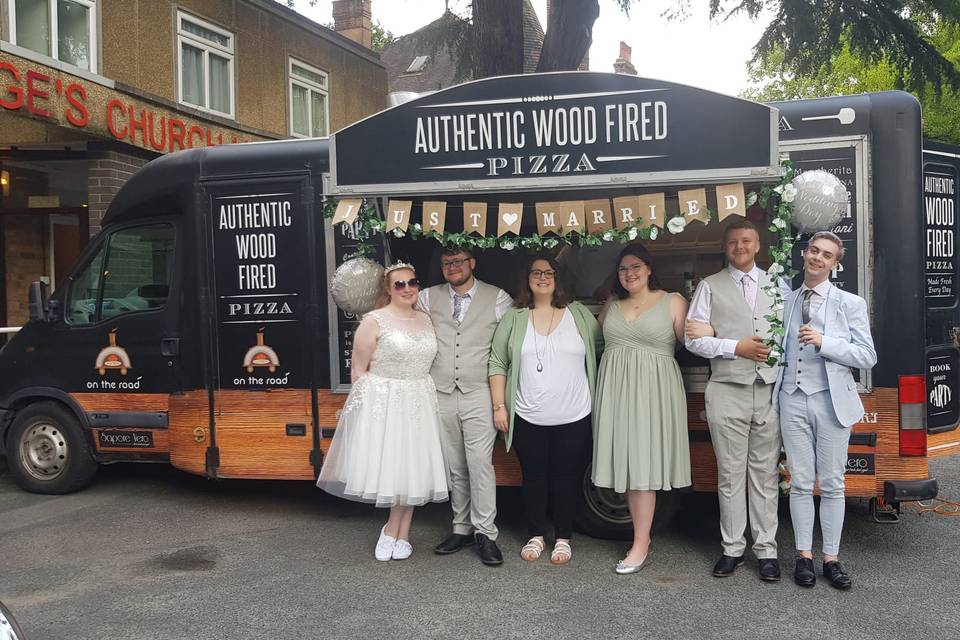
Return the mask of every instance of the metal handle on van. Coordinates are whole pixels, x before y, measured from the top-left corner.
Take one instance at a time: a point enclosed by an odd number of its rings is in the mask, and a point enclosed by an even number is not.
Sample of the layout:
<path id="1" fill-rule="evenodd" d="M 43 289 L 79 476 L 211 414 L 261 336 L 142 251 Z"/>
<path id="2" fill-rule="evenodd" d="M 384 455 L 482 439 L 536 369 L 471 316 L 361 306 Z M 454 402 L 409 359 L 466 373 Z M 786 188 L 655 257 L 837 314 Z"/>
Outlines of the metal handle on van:
<path id="1" fill-rule="evenodd" d="M 180 350 L 180 338 L 161 338 L 161 355 L 165 357 L 175 357 L 179 356 Z"/>

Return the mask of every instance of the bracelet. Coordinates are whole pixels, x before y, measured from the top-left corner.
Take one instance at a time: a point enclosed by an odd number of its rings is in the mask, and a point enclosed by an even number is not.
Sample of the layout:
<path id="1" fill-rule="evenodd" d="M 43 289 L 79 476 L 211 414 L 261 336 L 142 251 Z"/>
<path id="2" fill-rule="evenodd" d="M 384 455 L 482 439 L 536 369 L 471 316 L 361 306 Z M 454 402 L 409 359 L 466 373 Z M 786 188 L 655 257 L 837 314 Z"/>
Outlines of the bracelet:
<path id="1" fill-rule="evenodd" d="M 493 406 L 493 411 L 496 411 L 500 409 L 500 408 L 504 408 L 506 406 L 505 403 L 501 403 Z"/>

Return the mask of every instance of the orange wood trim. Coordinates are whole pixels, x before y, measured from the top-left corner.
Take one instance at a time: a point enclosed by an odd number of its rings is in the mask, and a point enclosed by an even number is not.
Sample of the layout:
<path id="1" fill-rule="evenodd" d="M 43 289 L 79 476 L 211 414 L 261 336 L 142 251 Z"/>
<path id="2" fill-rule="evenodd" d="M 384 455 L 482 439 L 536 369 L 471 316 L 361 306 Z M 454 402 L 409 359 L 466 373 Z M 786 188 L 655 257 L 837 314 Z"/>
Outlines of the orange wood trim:
<path id="1" fill-rule="evenodd" d="M 127 411 L 160 412 L 168 411 L 170 394 L 152 393 L 71 393 L 72 398 L 87 412 L 106 411 Z"/>

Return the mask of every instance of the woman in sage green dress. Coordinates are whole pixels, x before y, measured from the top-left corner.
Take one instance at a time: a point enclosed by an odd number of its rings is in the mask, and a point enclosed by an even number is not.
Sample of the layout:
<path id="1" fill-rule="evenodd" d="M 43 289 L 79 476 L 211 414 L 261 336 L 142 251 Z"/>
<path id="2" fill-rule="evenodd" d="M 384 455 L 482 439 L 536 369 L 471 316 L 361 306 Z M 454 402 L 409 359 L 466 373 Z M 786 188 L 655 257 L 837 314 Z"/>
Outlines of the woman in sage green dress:
<path id="1" fill-rule="evenodd" d="M 613 295 L 600 317 L 606 346 L 600 363 L 594 412 L 593 483 L 626 494 L 634 529 L 633 545 L 615 569 L 618 574 L 636 573 L 646 564 L 649 556 L 650 533 L 658 490 L 669 490 L 691 485 L 686 398 L 680 370 L 674 356 L 676 341 L 682 340 L 688 303 L 681 295 L 665 292 L 660 288 L 650 254 L 641 244 L 625 246 L 618 259 Z"/>

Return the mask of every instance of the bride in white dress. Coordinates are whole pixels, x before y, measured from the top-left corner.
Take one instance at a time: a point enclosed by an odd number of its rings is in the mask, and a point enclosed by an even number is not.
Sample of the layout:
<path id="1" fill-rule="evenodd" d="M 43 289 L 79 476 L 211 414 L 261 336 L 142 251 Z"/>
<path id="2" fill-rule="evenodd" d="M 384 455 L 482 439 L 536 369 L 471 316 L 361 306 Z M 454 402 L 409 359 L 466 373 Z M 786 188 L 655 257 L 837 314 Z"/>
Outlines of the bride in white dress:
<path id="1" fill-rule="evenodd" d="M 375 551 L 376 560 L 407 559 L 412 553 L 409 536 L 414 506 L 448 500 L 447 481 L 440 440 L 440 424 L 435 387 L 429 372 L 437 350 L 436 338 L 429 316 L 415 308 L 419 291 L 419 282 L 411 265 L 399 263 L 387 268 L 384 274 L 384 304 L 363 316 L 354 336 L 351 370 L 352 389 L 343 408 L 333 440 L 324 460 L 317 486 L 337 496 L 390 508 L 390 516 L 381 531 Z"/>

